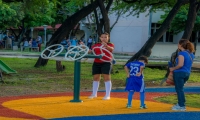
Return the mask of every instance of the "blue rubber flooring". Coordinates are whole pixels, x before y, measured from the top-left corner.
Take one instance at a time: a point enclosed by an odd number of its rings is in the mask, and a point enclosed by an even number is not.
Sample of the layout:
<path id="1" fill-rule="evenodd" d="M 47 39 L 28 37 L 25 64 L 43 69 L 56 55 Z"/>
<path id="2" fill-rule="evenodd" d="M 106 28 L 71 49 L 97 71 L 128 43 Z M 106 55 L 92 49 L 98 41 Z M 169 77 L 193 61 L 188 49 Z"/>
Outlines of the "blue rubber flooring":
<path id="1" fill-rule="evenodd" d="M 123 114 L 111 115 L 95 116 L 89 116 L 77 117 L 61 118 L 51 119 L 54 120 L 200 120 L 200 112 L 163 112 L 161 113 L 144 113 L 136 114 L 138 113 L 134 114 Z"/>
<path id="2" fill-rule="evenodd" d="M 145 91 L 148 92 L 176 92 L 174 87 L 169 87 L 165 88 L 146 88 Z M 184 92 L 199 93 L 200 93 L 200 87 L 184 87 Z M 112 92 L 125 92 L 125 90 L 123 89 L 118 89 L 116 90 L 112 90 Z"/>

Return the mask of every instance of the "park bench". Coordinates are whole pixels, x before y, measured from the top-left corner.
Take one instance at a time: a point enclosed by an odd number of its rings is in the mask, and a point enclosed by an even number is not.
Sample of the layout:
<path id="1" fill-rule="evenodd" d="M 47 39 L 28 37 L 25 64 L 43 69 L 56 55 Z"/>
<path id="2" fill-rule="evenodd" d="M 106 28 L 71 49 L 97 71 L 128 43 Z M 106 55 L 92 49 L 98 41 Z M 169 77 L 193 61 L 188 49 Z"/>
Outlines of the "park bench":
<path id="1" fill-rule="evenodd" d="M 24 50 L 28 48 L 30 52 L 31 51 L 33 51 L 31 50 L 36 49 L 37 52 L 39 52 L 39 47 L 35 47 L 27 46 L 21 46 L 21 51 L 22 53 L 24 47 Z"/>

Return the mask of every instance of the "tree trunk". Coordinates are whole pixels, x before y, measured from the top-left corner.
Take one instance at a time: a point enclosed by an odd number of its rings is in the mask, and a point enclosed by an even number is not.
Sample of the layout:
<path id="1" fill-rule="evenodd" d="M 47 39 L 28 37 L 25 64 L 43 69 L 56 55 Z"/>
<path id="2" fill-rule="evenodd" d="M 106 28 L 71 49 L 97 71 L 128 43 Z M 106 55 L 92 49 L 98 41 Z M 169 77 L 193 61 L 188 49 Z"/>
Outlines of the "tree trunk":
<path id="1" fill-rule="evenodd" d="M 148 40 L 138 52 L 132 57 L 127 61 L 127 63 L 138 59 L 140 56 L 144 55 L 148 57 L 150 56 L 151 52 L 151 50 L 155 44 L 162 36 L 168 29 L 173 19 L 177 13 L 180 8 L 185 2 L 184 0 L 178 0 L 176 4 L 175 4 L 173 8 L 170 12 L 167 17 L 164 21 L 161 26 Z"/>
<path id="2" fill-rule="evenodd" d="M 18 43 L 21 41 L 19 40 L 21 35 L 23 31 L 24 30 L 20 27 L 18 27 L 18 31 L 19 31 L 18 35 L 16 35 L 16 38 L 15 38 Z M 19 47 L 19 46 L 18 45 L 18 47 Z"/>
<path id="3" fill-rule="evenodd" d="M 101 0 L 99 0 L 99 7 L 100 7 L 103 18 L 99 18 L 97 12 L 95 8 L 94 12 L 96 21 L 97 29 L 97 34 L 100 35 L 103 33 L 103 28 L 104 26 L 104 31 L 110 33 L 110 24 L 108 16 L 108 14 L 107 14 L 113 2 L 113 0 L 109 0 L 107 5 L 105 8 L 103 1 Z"/>
<path id="4" fill-rule="evenodd" d="M 197 11 L 197 7 L 196 2 L 198 1 L 194 0 L 190 0 L 190 5 L 188 13 L 186 25 L 183 36 L 181 37 L 184 39 L 190 39 L 190 37 L 192 33 L 196 19 L 197 13 L 196 9 Z"/>
<path id="5" fill-rule="evenodd" d="M 65 70 L 65 66 L 61 64 L 61 61 L 56 61 L 56 66 L 57 72 L 61 72 Z"/>
<path id="6" fill-rule="evenodd" d="M 23 43 L 22 39 L 23 40 L 25 32 L 26 32 L 25 26 L 24 23 L 25 25 L 24 20 L 22 20 L 22 26 L 21 27 L 22 31 L 21 29 L 19 36 L 21 37 L 19 37 L 17 46 L 20 48 L 21 46 L 20 45 L 22 41 Z"/>
<path id="7" fill-rule="evenodd" d="M 100 21 L 100 24 L 102 22 L 104 27 L 104 32 L 106 32 L 110 34 L 110 21 L 108 17 L 108 11 L 110 7 L 113 2 L 113 0 L 109 0 L 109 5 L 108 3 L 107 7 L 105 7 L 103 1 L 102 0 L 98 0 L 98 2 L 102 15 L 103 19 L 102 17 L 102 21 Z"/>
<path id="8" fill-rule="evenodd" d="M 197 31 L 196 34 L 195 38 L 194 47 L 195 51 L 194 54 L 196 53 L 197 47 L 199 36 L 199 31 Z"/>
<path id="9" fill-rule="evenodd" d="M 63 22 L 63 23 L 58 29 L 52 36 L 49 42 L 47 42 L 47 47 L 54 44 L 60 44 L 60 43 L 67 34 L 68 36 L 70 32 L 74 27 L 81 19 L 85 17 L 89 14 L 95 9 L 98 7 L 98 3 L 97 0 L 93 2 L 87 6 L 82 8 L 82 9 L 71 16 Z M 48 60 L 43 59 L 40 57 L 39 57 L 35 65 L 35 67 L 45 66 L 47 64 Z"/>
<path id="10" fill-rule="evenodd" d="M 101 26 L 99 21 L 98 21 L 99 19 L 96 8 L 94 11 L 96 25 L 97 27 L 97 31 L 96 31 L 99 36 L 102 32 Z M 98 40 L 98 42 L 99 42 L 99 41 Z"/>
<path id="11" fill-rule="evenodd" d="M 117 23 L 119 19 L 122 14 L 122 10 L 120 11 L 119 9 L 117 12 L 117 17 L 114 23 L 113 24 L 112 26 L 111 24 L 110 31 L 112 31 L 112 30 Z"/>

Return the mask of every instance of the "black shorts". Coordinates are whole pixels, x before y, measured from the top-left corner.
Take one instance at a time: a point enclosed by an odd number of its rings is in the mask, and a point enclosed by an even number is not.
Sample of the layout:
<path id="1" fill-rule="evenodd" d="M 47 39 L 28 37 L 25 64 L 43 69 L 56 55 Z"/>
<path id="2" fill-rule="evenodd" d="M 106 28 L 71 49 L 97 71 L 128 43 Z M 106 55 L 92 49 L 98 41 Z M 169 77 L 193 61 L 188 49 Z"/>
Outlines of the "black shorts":
<path id="1" fill-rule="evenodd" d="M 108 62 L 98 63 L 94 62 L 92 68 L 92 75 L 99 74 L 111 74 L 111 71 L 112 67 L 110 62 Z"/>

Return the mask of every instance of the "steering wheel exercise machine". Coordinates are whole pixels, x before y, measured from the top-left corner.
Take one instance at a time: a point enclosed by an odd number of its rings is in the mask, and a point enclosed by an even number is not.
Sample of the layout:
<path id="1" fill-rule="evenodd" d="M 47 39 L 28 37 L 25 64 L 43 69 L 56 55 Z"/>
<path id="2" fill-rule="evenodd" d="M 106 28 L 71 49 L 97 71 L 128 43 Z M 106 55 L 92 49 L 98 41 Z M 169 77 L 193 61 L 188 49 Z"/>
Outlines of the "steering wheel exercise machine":
<path id="1" fill-rule="evenodd" d="M 70 46 L 68 50 L 65 54 L 61 54 L 64 49 L 63 45 L 59 44 L 54 44 L 44 49 L 41 53 L 41 58 L 46 59 L 53 59 L 67 61 L 74 61 L 74 89 L 73 100 L 70 100 L 70 102 L 82 102 L 84 101 L 80 100 L 80 77 L 81 63 L 81 59 L 84 58 L 98 58 L 103 61 L 106 62 L 110 62 L 113 64 L 115 64 L 114 56 L 113 55 L 110 51 L 103 47 L 103 45 L 99 47 L 94 47 L 92 50 L 93 56 L 92 54 L 88 54 L 89 50 L 89 49 L 87 46 L 83 45 L 74 46 Z M 95 49 L 100 49 L 101 53 L 101 54 L 98 55 L 95 53 Z M 103 51 L 106 51 L 111 57 L 105 55 Z M 55 56 L 62 56 L 62 58 L 58 58 Z M 104 60 L 103 57 L 106 58 L 108 59 L 106 60 Z M 63 57 L 64 55 L 64 59 Z"/>

